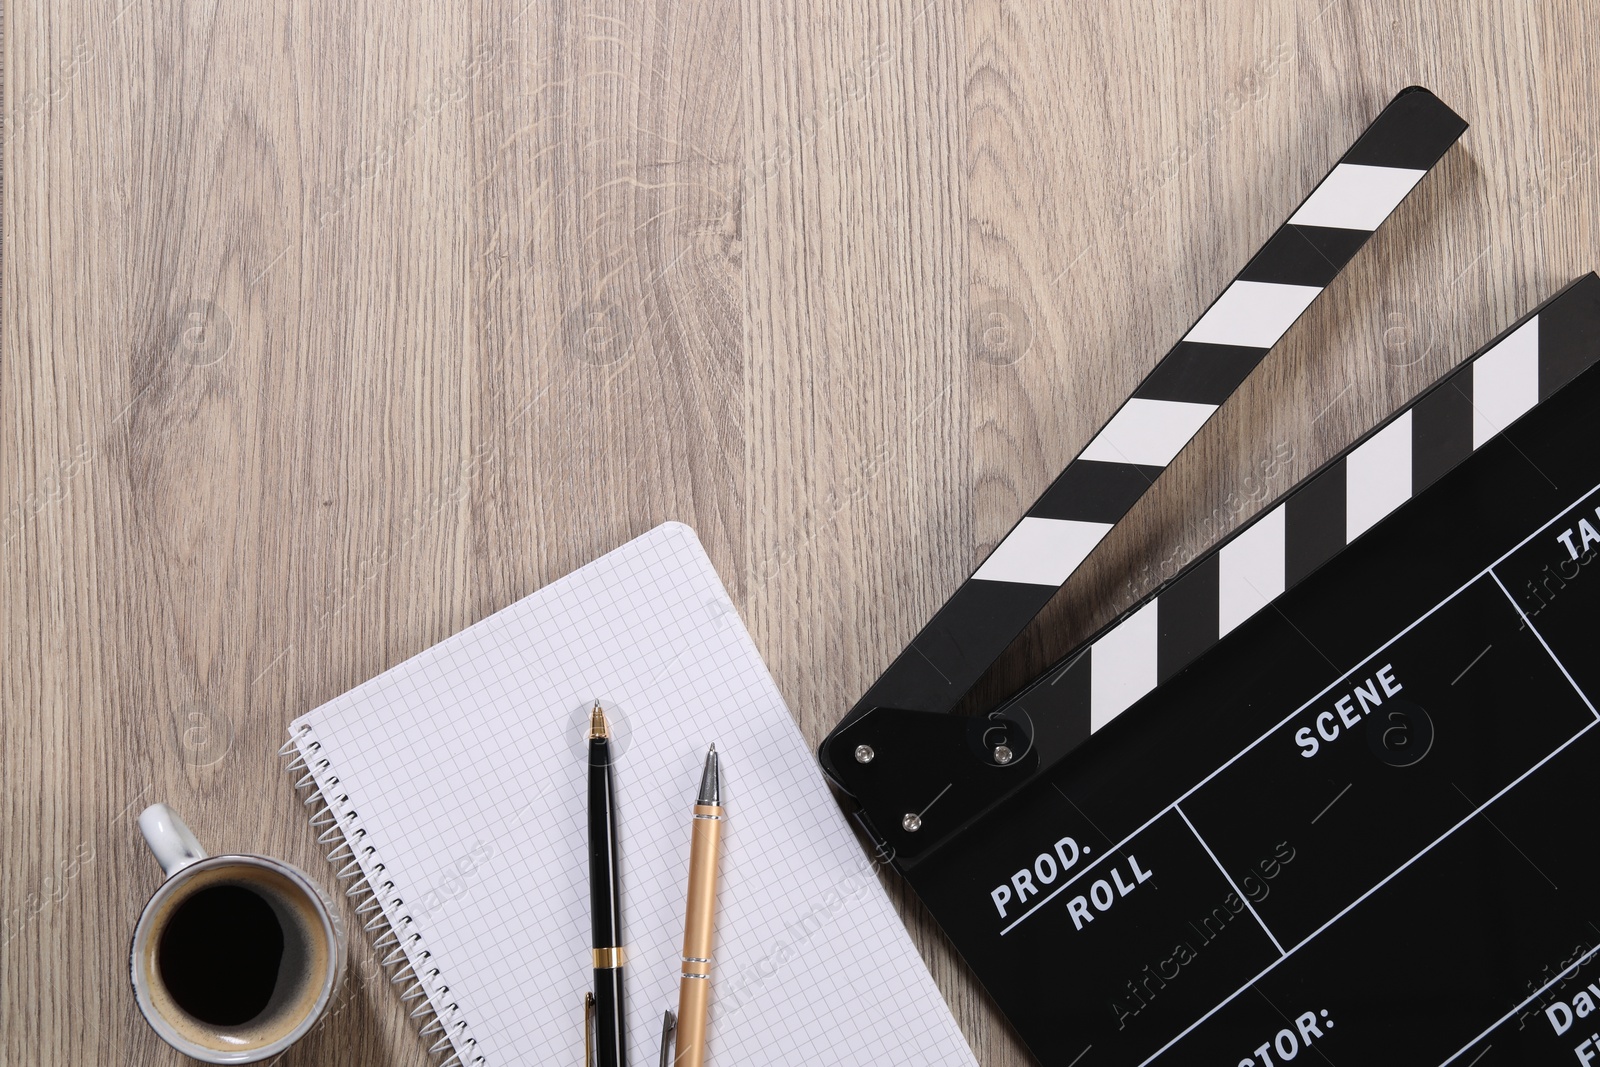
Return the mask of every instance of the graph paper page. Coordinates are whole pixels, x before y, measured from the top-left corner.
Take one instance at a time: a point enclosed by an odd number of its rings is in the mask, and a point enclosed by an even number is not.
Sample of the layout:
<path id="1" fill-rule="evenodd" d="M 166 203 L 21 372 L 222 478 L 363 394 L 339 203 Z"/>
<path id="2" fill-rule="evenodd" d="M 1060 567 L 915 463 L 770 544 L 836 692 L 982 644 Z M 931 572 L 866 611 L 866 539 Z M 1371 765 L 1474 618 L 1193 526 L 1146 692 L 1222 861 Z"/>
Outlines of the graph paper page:
<path id="1" fill-rule="evenodd" d="M 663 1009 L 676 1007 L 692 809 L 708 744 L 718 746 L 726 810 L 720 859 L 708 1064 L 975 1064 L 970 1051 L 864 853 L 832 798 L 811 753 L 692 529 L 668 522 L 296 720 L 291 726 L 325 793 L 336 792 L 360 829 L 366 871 L 381 862 L 386 912 L 403 926 L 413 965 L 423 948 L 439 972 L 431 998 L 438 1009 L 457 1004 L 446 1029 L 465 1063 L 480 1055 L 489 1066 L 582 1062 L 582 995 L 591 988 L 585 796 L 587 713 L 596 700 L 606 708 L 614 736 L 631 1054 L 635 1063 L 655 1063 Z"/>

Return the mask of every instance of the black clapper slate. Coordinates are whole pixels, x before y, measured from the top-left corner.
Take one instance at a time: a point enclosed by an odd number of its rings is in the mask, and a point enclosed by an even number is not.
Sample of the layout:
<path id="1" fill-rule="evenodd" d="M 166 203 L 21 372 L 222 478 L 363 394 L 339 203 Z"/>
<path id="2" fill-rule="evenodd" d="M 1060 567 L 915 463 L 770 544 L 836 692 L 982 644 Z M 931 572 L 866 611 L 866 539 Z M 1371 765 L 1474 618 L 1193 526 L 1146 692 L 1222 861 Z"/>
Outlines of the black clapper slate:
<path id="1" fill-rule="evenodd" d="M 862 805 L 857 815 L 881 854 L 905 876 L 1043 1063 L 1272 1062 L 1568 1062 L 1600 1052 L 1600 931 L 1600 860 L 1571 835 L 1593 789 L 1598 589 L 1586 568 L 1600 555 L 1600 463 L 1588 438 L 1600 391 L 1600 278 L 1582 277 L 1127 614 L 985 717 L 943 715 L 1101 536 L 1067 525 L 1112 523 L 1287 326 L 1292 314 L 1247 337 L 1210 331 L 1241 283 L 1317 287 L 1280 232 L 821 747 L 824 770 Z M 1367 234 L 1337 246 L 1353 216 L 1322 191 L 1379 166 L 1426 169 L 1465 126 L 1423 89 L 1403 92 L 1286 226 L 1341 266 Z M 1032 599 L 1001 594 L 1017 585 L 1049 587 Z"/>

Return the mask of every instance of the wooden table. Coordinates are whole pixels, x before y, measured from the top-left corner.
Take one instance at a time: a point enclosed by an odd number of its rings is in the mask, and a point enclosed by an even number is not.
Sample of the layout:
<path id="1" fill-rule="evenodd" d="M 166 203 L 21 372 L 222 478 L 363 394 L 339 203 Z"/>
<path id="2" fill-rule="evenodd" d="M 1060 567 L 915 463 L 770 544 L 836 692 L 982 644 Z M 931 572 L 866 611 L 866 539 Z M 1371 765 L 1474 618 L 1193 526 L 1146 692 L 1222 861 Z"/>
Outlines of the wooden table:
<path id="1" fill-rule="evenodd" d="M 177 1063 L 134 1011 L 124 966 L 134 917 L 159 878 L 132 820 L 152 800 L 172 802 L 213 850 L 265 850 L 332 881 L 276 753 L 290 719 L 667 518 L 696 527 L 809 739 L 818 740 L 1398 89 L 1426 83 L 1474 127 L 1097 555 L 982 692 L 996 696 L 1085 636 L 1571 277 L 1597 264 L 1598 20 L 1580 4 L 1280 2 L 1261 4 L 850 3 L 554 4 L 483 0 L 183 4 L 159 0 L 5 0 L 0 469 L 4 827 L 0 851 L 0 1063 Z M 430 1058 L 361 938 L 337 1014 L 281 1063 L 425 1064 Z M 903 885 L 889 888 L 983 1064 L 1027 1063 L 1021 1046 Z"/>

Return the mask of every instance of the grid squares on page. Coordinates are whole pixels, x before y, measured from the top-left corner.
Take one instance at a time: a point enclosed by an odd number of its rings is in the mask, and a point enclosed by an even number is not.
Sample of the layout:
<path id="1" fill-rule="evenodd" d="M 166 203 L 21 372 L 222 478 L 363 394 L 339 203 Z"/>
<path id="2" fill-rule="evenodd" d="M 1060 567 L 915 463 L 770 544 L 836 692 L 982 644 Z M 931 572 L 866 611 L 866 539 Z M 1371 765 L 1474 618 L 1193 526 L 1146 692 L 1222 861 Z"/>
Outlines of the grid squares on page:
<path id="1" fill-rule="evenodd" d="M 301 718 L 312 724 L 426 945 L 490 1065 L 577 1061 L 582 1051 L 581 1000 L 591 985 L 583 750 L 569 725 L 590 699 L 602 698 L 627 727 L 616 780 L 632 1053 L 652 1063 L 662 1009 L 675 1006 L 692 801 L 706 746 L 714 740 L 722 759 L 727 813 L 722 844 L 708 1064 L 974 1064 L 970 1052 L 870 865 L 838 810 L 800 733 L 692 530 L 669 522 Z"/>

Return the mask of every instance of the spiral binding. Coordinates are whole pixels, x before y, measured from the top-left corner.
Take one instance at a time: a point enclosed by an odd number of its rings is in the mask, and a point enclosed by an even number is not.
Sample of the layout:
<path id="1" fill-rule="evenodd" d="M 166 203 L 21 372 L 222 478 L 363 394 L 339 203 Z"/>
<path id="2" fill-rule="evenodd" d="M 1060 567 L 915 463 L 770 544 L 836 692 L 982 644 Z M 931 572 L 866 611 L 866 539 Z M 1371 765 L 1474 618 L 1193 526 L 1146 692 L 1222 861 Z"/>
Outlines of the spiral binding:
<path id="1" fill-rule="evenodd" d="M 430 965 L 431 955 L 418 931 L 405 932 L 413 924 L 393 881 L 383 877 L 386 868 L 373 845 L 362 843 L 367 835 L 347 793 L 338 790 L 340 778 L 331 771 L 331 761 L 316 754 L 322 749 L 309 724 L 301 724 L 278 752 L 287 773 L 305 772 L 293 783 L 297 791 L 307 791 L 304 803 L 308 808 L 318 805 L 309 818 L 320 844 L 334 845 L 325 858 L 336 867 L 336 878 L 346 885 L 345 896 L 355 902 L 355 913 L 363 928 L 374 936 L 373 947 L 383 954 L 380 961 L 392 984 L 401 988 L 402 1004 L 418 1001 L 410 1012 L 424 1038 L 434 1038 L 427 1051 L 451 1054 L 436 1067 L 484 1067 L 488 1059 L 476 1051 L 478 1044 L 438 967 Z"/>

